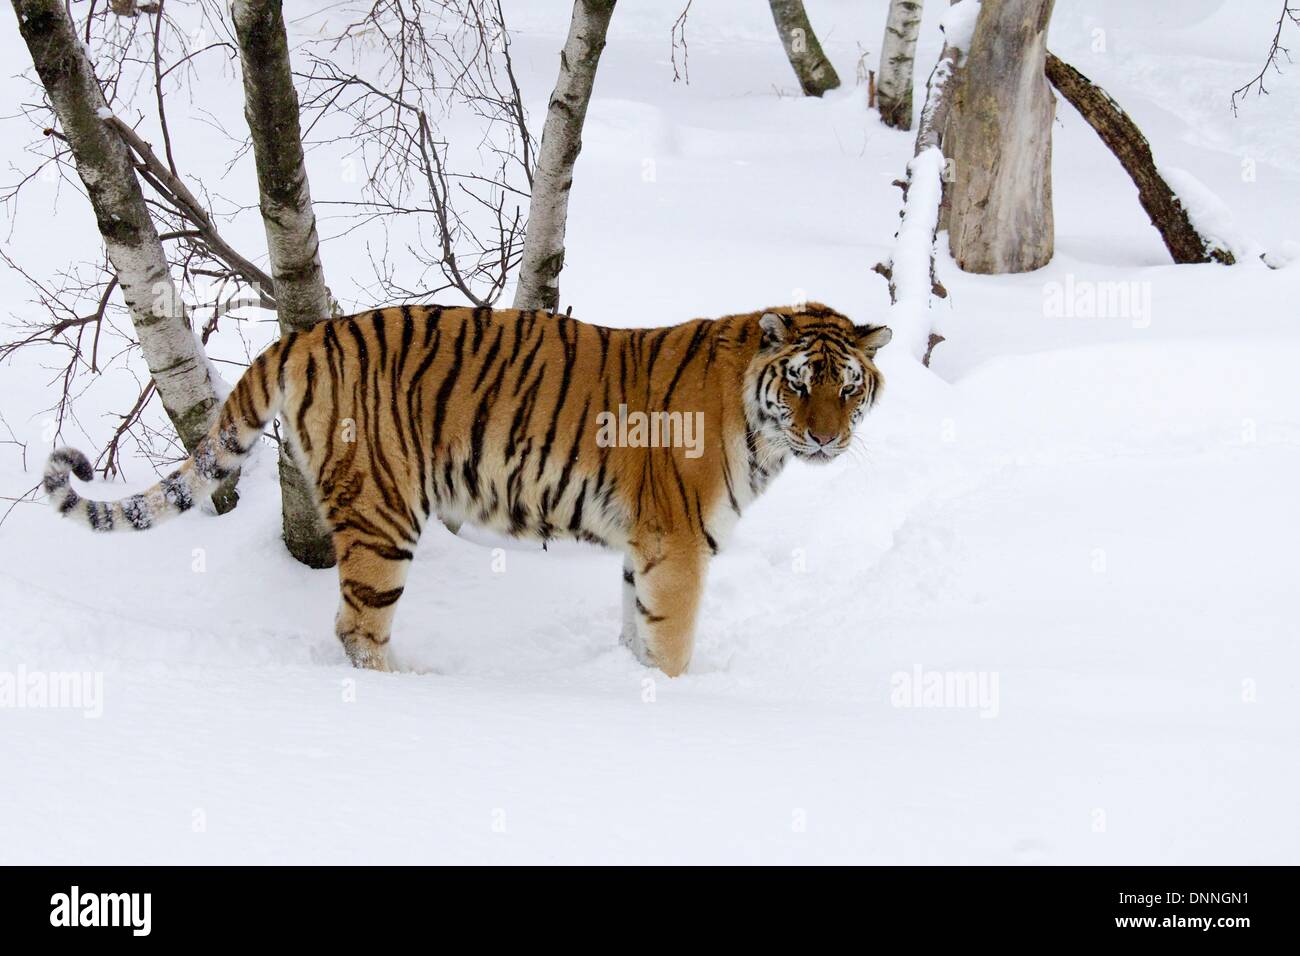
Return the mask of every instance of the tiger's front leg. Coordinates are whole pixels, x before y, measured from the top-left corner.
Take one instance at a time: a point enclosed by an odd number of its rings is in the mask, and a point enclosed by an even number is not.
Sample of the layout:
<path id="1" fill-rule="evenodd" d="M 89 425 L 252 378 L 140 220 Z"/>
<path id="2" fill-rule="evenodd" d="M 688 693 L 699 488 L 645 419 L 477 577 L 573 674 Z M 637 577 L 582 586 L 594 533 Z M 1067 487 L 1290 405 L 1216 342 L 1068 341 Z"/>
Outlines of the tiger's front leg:
<path id="1" fill-rule="evenodd" d="M 637 599 L 633 561 L 630 555 L 625 555 L 622 573 L 622 627 L 620 635 L 620 643 L 629 649 L 639 662 L 648 667 L 656 666 L 654 660 L 650 657 L 642 640 L 638 627 Z"/>
<path id="2" fill-rule="evenodd" d="M 340 603 L 336 621 L 336 633 L 354 667 L 383 671 L 390 670 L 388 647 L 397 603 L 402 594 L 412 555 L 411 546 L 394 540 L 376 529 L 364 532 L 350 529 L 335 532 L 334 540 L 340 583 Z"/>
<path id="3" fill-rule="evenodd" d="M 643 664 L 657 667 L 670 677 L 678 676 L 686 670 L 692 656 L 696 618 L 708 566 L 709 549 L 704 539 L 683 535 L 647 535 L 631 543 L 627 562 L 632 573 L 631 587 L 625 582 L 625 601 L 631 597 L 631 610 L 625 602 L 624 629 L 627 636 L 630 615 L 634 626 L 635 640 L 626 643 Z"/>

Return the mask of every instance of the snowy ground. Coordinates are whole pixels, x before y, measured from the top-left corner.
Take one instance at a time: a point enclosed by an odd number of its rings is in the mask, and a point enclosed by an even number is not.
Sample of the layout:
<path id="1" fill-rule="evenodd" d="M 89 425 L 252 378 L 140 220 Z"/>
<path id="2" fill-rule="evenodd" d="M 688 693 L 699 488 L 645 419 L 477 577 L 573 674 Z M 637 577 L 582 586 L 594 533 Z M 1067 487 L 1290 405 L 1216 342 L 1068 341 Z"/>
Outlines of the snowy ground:
<path id="1" fill-rule="evenodd" d="M 242 506 L 224 519 L 196 515 L 141 536 L 92 537 L 37 505 L 19 505 L 0 529 L 0 672 L 102 672 L 102 717 L 67 709 L 0 709 L 0 862 L 573 862 L 1296 863 L 1296 735 L 1300 727 L 1293 537 L 1300 524 L 1299 266 L 1171 266 L 1121 170 L 1070 107 L 1060 103 L 1053 153 L 1058 255 L 1044 271 L 1016 277 L 972 277 L 940 264 L 951 295 L 932 372 L 884 350 L 888 397 L 866 426 L 866 453 L 822 469 L 794 464 L 745 518 L 712 572 L 692 672 L 673 682 L 640 668 L 618 644 L 619 558 L 574 546 L 505 554 L 434 528 L 424 539 L 396 621 L 397 676 L 352 672 L 332 636 L 335 578 L 294 565 L 279 543 L 274 455 L 264 454 L 244 473 Z M 888 294 L 869 266 L 888 254 L 910 137 L 881 129 L 854 88 L 815 102 L 798 99 L 762 3 L 695 3 L 689 25 L 691 85 L 671 84 L 668 32 L 681 4 L 620 0 L 576 177 L 564 291 L 579 316 L 614 324 L 662 323 L 815 296 L 868 321 L 883 314 Z M 1227 204 L 1234 238 L 1292 264 L 1300 206 L 1296 70 L 1233 120 L 1226 97 L 1257 69 L 1276 16 L 1275 3 L 1106 3 L 1057 1 L 1052 48 L 1108 89 L 1147 131 L 1162 165 L 1188 170 Z M 45 374 L 35 367 L 2 368 L 4 418 L 31 443 L 25 472 L 17 453 L 0 454 L 4 494 L 21 494 L 39 475 Z M 560 2 L 514 4 L 522 75 L 539 123 L 567 16 Z M 884 3 L 808 1 L 811 18 L 850 84 L 859 49 L 878 50 Z M 1099 282 L 1137 283 L 1135 306 L 1105 319 L 1050 314 L 1052 296 Z M 898 706 L 916 671 L 974 675 L 986 696 L 967 707 Z M 937 53 L 937 4 L 931 2 L 918 59 L 923 74 Z M 348 268 L 343 239 L 326 246 L 327 274 Z M 9 24 L 2 34 L 11 63 L 26 57 Z M 64 245 L 56 229 L 43 255 L 56 263 Z"/>

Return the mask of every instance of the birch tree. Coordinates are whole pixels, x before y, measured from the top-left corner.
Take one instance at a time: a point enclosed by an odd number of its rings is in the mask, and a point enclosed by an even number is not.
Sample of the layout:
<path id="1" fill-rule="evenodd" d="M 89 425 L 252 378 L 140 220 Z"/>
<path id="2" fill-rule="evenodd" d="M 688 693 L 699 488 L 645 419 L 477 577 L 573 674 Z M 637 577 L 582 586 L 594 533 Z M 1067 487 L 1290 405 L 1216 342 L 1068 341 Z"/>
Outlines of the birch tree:
<path id="1" fill-rule="evenodd" d="M 568 36 L 560 56 L 560 74 L 550 100 L 539 149 L 530 202 L 528 222 L 513 307 L 558 310 L 559 300 L 558 278 L 564 264 L 566 220 L 574 167 L 582 146 L 581 136 L 597 70 L 616 0 L 575 0 Z"/>
<path id="2" fill-rule="evenodd" d="M 922 18 L 923 0 L 891 0 L 886 23 L 880 58 L 880 76 L 877 92 L 878 109 L 882 120 L 886 125 L 903 130 L 911 130 L 913 106 L 912 96 L 915 50 Z"/>
<path id="3" fill-rule="evenodd" d="M 839 77 L 824 53 L 809 20 L 802 0 L 769 0 L 770 8 L 786 54 L 805 95 L 820 97 L 826 92 L 840 86 Z"/>
<path id="4" fill-rule="evenodd" d="M 12 0 L 22 35 L 94 211 L 106 250 L 157 392 L 185 448 L 191 452 L 206 433 L 220 403 L 209 366 L 170 271 L 169 263 L 137 178 L 127 146 L 108 122 L 111 116 L 81 40 L 61 0 Z M 213 497 L 219 511 L 234 505 L 233 487 L 229 484 Z"/>
<path id="5" fill-rule="evenodd" d="M 319 243 L 302 146 L 299 111 L 280 0 L 234 0 L 232 15 L 239 47 L 245 97 L 245 114 L 250 131 L 259 189 L 260 209 L 266 233 L 277 313 L 282 336 L 309 327 L 331 315 L 331 297 L 326 287 L 319 253 Z M 322 524 L 310 488 L 282 442 L 279 461 L 284 539 L 289 552 L 298 560 L 312 567 L 329 567 L 335 562 L 330 536 Z"/>
<path id="6" fill-rule="evenodd" d="M 1046 34 L 1054 0 L 983 0 L 949 119 L 950 152 L 955 175 L 949 191 L 948 224 L 950 252 L 963 271 L 986 274 L 1016 273 L 1037 269 L 1051 260 L 1054 247 L 1051 177 L 1051 134 L 1056 102 L 1045 74 Z"/>

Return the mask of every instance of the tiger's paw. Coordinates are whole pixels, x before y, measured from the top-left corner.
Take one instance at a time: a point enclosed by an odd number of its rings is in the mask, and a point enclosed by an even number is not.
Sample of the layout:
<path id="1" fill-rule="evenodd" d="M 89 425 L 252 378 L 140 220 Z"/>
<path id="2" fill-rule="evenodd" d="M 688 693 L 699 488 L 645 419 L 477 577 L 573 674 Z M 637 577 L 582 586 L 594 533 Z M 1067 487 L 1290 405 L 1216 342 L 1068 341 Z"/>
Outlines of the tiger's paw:
<path id="1" fill-rule="evenodd" d="M 639 663 L 646 667 L 657 668 L 658 664 L 648 650 L 634 628 L 630 629 L 625 628 L 620 634 L 620 643 L 629 650 Z"/>
<path id="2" fill-rule="evenodd" d="M 339 635 L 353 668 L 384 672 L 392 672 L 387 650 L 387 644 L 380 644 L 367 636 L 358 632 Z"/>

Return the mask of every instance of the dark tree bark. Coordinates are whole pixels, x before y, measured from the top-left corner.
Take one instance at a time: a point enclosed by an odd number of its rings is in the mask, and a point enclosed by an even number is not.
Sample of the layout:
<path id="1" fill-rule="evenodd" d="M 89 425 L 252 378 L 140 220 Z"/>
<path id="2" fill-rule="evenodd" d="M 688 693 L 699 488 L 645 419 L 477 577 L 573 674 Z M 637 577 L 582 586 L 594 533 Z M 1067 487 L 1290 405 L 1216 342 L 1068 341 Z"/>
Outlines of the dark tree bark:
<path id="1" fill-rule="evenodd" d="M 540 144 L 529 210 L 529 216 L 513 307 L 558 310 L 559 302 L 558 276 L 564 265 L 567 214 L 574 167 L 582 146 L 582 130 L 593 89 L 596 72 L 616 0 L 575 0 L 569 32 L 560 57 L 560 73 L 550 101 Z"/>
<path id="2" fill-rule="evenodd" d="M 945 133 L 945 153 L 954 162 L 947 221 L 951 254 L 964 271 L 986 274 L 1018 273 L 1037 269 L 1051 260 L 1054 248 L 1051 178 L 1051 134 L 1056 102 L 1044 73 L 1046 34 L 1054 0 L 983 0 Z"/>
<path id="3" fill-rule="evenodd" d="M 1048 52 L 1046 56 L 1046 75 L 1058 92 L 1076 108 L 1120 162 L 1138 189 L 1139 200 L 1176 263 L 1196 263 L 1213 261 L 1232 265 L 1235 261 L 1231 252 L 1213 245 L 1199 234 L 1176 195 L 1159 173 L 1148 142 L 1138 127 L 1108 94 L 1073 67 Z"/>
<path id="4" fill-rule="evenodd" d="M 840 81 L 836 72 L 825 55 L 807 16 L 802 0 L 769 0 L 771 11 L 786 54 L 804 93 L 810 96 L 821 97 L 825 92 L 840 87 Z"/>
<path id="5" fill-rule="evenodd" d="M 205 435 L 220 404 L 206 357 L 194 332 L 142 192 L 126 144 L 111 125 L 111 117 L 91 65 L 62 0 L 12 0 L 20 30 L 85 187 L 154 384 L 185 448 L 191 452 Z M 212 496 L 218 511 L 228 510 L 236 501 L 232 480 Z"/>
<path id="6" fill-rule="evenodd" d="M 331 297 L 325 284 L 319 253 L 319 242 L 302 147 L 298 99 L 294 85 L 280 0 L 234 0 L 232 11 L 243 71 L 245 114 L 250 130 L 259 188 L 260 204 L 267 240 L 281 335 L 308 328 L 331 315 Z M 286 445 L 282 443 L 279 462 L 284 542 L 294 558 L 311 567 L 327 567 L 335 563 L 331 538 L 322 523 L 312 490 L 296 465 Z"/>

